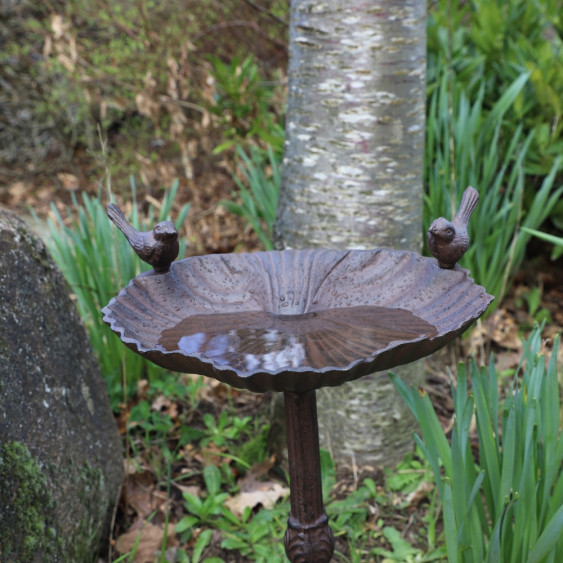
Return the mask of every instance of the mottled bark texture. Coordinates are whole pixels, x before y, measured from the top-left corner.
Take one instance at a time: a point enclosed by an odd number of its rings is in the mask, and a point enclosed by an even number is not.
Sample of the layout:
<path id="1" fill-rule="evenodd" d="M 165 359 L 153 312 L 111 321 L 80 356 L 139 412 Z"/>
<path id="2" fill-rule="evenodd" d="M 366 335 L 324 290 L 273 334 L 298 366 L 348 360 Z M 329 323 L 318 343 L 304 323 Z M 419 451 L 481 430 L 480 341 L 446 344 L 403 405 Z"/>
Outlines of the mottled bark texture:
<path id="1" fill-rule="evenodd" d="M 426 5 L 423 1 L 293 0 L 291 7 L 289 85 L 285 151 L 275 236 L 277 248 L 364 248 L 387 247 L 420 251 L 422 246 L 422 181 L 426 56 L 425 24 Z M 321 389 L 318 395 L 321 439 L 325 447 L 330 446 L 336 458 L 355 456 L 357 461 L 391 463 L 400 457 L 410 442 L 411 419 L 389 384 L 386 373 L 334 389 Z M 409 367 L 402 375 L 412 379 L 421 367 Z"/>

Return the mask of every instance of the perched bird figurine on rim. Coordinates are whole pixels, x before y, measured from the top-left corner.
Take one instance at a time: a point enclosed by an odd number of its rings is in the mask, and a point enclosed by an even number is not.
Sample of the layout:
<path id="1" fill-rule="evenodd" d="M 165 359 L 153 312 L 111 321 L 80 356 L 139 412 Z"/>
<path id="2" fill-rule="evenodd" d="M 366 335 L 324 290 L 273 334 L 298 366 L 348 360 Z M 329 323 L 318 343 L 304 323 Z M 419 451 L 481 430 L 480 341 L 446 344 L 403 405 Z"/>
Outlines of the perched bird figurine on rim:
<path id="1" fill-rule="evenodd" d="M 117 205 L 110 203 L 107 208 L 107 212 L 108 216 L 112 221 L 123 233 L 132 247 L 140 258 L 152 266 L 157 273 L 166 273 L 170 268 L 171 263 L 175 260 L 179 253 L 178 233 L 174 225 L 171 221 L 164 221 L 157 224 L 153 230 L 146 232 L 142 232 L 135 229 L 125 218 L 122 212 Z"/>
<path id="2" fill-rule="evenodd" d="M 438 265 L 442 268 L 449 269 L 453 268 L 467 250 L 469 246 L 469 238 L 467 230 L 469 220 L 479 201 L 479 193 L 472 187 L 470 186 L 464 191 L 458 212 L 451 222 L 442 217 L 433 221 L 427 233 L 427 240 L 429 249 L 431 253 L 438 261 Z"/>

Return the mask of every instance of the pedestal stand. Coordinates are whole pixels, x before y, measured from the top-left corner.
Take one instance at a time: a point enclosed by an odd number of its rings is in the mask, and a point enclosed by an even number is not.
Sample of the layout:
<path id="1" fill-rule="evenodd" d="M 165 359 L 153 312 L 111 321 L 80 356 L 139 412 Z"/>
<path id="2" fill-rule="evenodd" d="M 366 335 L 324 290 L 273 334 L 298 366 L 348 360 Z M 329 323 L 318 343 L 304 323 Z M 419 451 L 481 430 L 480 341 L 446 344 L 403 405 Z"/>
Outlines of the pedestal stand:
<path id="1" fill-rule="evenodd" d="M 291 509 L 284 541 L 286 554 L 292 563 L 328 563 L 331 559 L 334 549 L 334 538 L 323 506 L 319 440 L 315 390 L 299 393 L 284 392 L 286 419 L 290 482 L 290 495 Z"/>

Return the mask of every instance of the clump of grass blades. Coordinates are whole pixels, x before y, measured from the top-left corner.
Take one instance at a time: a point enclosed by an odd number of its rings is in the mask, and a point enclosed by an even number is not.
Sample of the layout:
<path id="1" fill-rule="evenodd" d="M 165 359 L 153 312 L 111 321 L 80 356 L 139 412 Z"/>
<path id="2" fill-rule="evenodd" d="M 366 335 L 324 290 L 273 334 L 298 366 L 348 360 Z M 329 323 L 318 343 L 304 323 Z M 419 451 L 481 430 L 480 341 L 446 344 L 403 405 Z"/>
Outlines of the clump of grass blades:
<path id="1" fill-rule="evenodd" d="M 255 232 L 266 249 L 271 251 L 274 247 L 272 230 L 275 220 L 281 176 L 279 157 L 270 145 L 265 152 L 255 146 L 251 146 L 247 155 L 243 147 L 237 146 L 237 153 L 240 159 L 238 170 L 242 179 L 235 174 L 234 179 L 239 189 L 240 203 L 228 200 L 221 201 L 221 205 L 230 211 L 245 218 Z M 267 168 L 271 171 L 269 174 Z"/>
<path id="2" fill-rule="evenodd" d="M 557 156 L 562 153 L 563 141 L 562 105 L 560 92 L 563 86 L 563 54 L 560 37 L 561 28 L 560 7 L 558 0 L 543 0 L 539 2 L 527 2 L 523 0 L 435 0 L 429 10 L 428 25 L 428 82 L 432 87 L 439 82 L 440 68 L 445 63 L 452 70 L 470 99 L 474 99 L 482 85 L 486 84 L 484 107 L 491 108 L 509 85 L 523 73 L 530 72 L 529 81 L 509 111 L 506 126 L 510 138 L 518 127 L 523 126 L 525 136 L 531 135 L 532 139 L 524 161 L 525 171 L 531 175 L 545 176 L 549 173 Z"/>
<path id="3" fill-rule="evenodd" d="M 556 175 L 563 164 L 563 157 L 558 157 L 537 191 L 528 194 L 529 199 L 524 206 L 525 178 L 524 165 L 532 138 L 531 133 L 524 137 L 522 125 L 518 125 L 513 135 L 509 138 L 504 123 L 504 117 L 522 91 L 529 79 L 529 73 L 521 74 L 505 91 L 490 110 L 484 108 L 485 85 L 481 86 L 477 98 L 471 103 L 462 87 L 444 66 L 438 87 L 431 94 L 429 101 L 425 163 L 425 180 L 428 190 L 425 200 L 425 227 L 437 216 L 453 217 L 456 202 L 460 201 L 464 189 L 469 185 L 477 187 L 481 200 L 469 227 L 472 244 L 461 263 L 471 271 L 476 281 L 486 287 L 488 292 L 497 297 L 497 304 L 504 295 L 515 272 L 524 259 L 526 246 L 531 236 L 529 232 L 520 228 L 538 229 L 556 205 L 563 191 L 563 186 L 555 186 Z"/>
<path id="4" fill-rule="evenodd" d="M 544 241 L 554 245 L 551 257 L 552 260 L 556 260 L 558 258 L 563 255 L 563 237 L 558 237 L 550 234 L 535 230 L 526 228 L 522 228 L 527 232 L 532 235 Z"/>
<path id="5" fill-rule="evenodd" d="M 112 405 L 117 406 L 122 390 L 122 379 L 132 385 L 142 377 L 153 379 L 163 370 L 129 350 L 121 342 L 103 322 L 100 311 L 132 278 L 151 267 L 139 259 L 125 238 L 113 226 L 108 218 L 100 196 L 93 198 L 84 193 L 80 204 L 75 197 L 72 205 L 65 209 L 69 225 L 53 204 L 51 208 L 54 219 L 49 219 L 50 240 L 46 241 L 53 256 L 75 295 L 79 313 L 87 329 L 102 372 L 105 378 Z M 135 182 L 131 177 L 133 209 L 130 221 L 136 229 L 148 230 L 154 226 L 154 222 L 169 219 L 178 188 L 178 181 L 165 193 L 159 211 L 151 205 L 145 217 L 141 217 L 137 211 Z M 179 227 L 185 219 L 189 208 L 188 203 L 179 210 L 176 223 Z M 185 250 L 185 243 L 181 244 L 181 256 Z"/>
<path id="6" fill-rule="evenodd" d="M 562 403 L 556 365 L 560 337 L 555 340 L 549 364 L 539 354 L 541 343 L 541 328 L 536 328 L 524 344 L 524 354 L 518 370 L 504 400 L 499 400 L 497 372 L 492 361 L 488 367 L 479 368 L 473 360 L 467 369 L 460 364 L 456 385 L 451 384 L 456 417 L 449 444 L 428 396 L 408 387 L 393 374 L 392 381 L 420 425 L 422 437 L 415 433 L 415 439 L 432 467 L 443 505 L 443 518 L 449 563 L 516 562 L 554 562 L 563 560 L 563 440 L 560 425 Z M 478 463 L 474 461 L 470 440 L 472 417 L 476 416 L 479 451 Z M 472 393 L 468 389 L 468 379 L 472 384 Z"/>

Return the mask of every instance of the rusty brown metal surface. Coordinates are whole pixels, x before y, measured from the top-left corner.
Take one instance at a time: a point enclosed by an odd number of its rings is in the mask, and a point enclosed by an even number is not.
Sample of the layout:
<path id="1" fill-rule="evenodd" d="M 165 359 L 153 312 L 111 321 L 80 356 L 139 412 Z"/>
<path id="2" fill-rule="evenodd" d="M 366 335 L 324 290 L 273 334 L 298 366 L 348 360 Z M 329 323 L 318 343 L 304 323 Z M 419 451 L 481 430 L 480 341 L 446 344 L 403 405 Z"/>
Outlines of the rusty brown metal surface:
<path id="1" fill-rule="evenodd" d="M 167 273 L 144 273 L 133 280 L 103 309 L 104 320 L 130 348 L 167 369 L 210 376 L 233 386 L 259 392 L 271 390 L 301 392 L 326 386 L 335 386 L 364 375 L 413 361 L 437 350 L 462 332 L 484 312 L 493 298 L 461 268 L 442 269 L 435 260 L 409 252 L 385 249 L 340 251 L 316 249 L 276 251 L 194 257 L 175 262 Z"/>
<path id="2" fill-rule="evenodd" d="M 470 244 L 470 240 L 468 234 L 468 225 L 470 218 L 478 203 L 479 199 L 479 192 L 470 186 L 465 189 L 458 211 L 451 222 L 446 219 L 441 217 L 432 222 L 427 233 L 427 241 L 430 252 L 438 261 L 439 266 L 442 268 L 451 269 L 457 264 L 468 249 Z"/>
<path id="3" fill-rule="evenodd" d="M 127 239 L 130 245 L 141 259 L 151 265 L 157 273 L 163 273 L 168 271 L 172 262 L 177 258 L 179 251 L 178 233 L 174 225 L 171 221 L 164 221 L 157 224 L 152 230 L 144 232 L 136 230 L 126 219 L 123 213 L 117 205 L 110 203 L 107 207 L 107 213 L 112 222 L 119 228 Z"/>
<path id="4" fill-rule="evenodd" d="M 328 563 L 331 559 L 334 550 L 335 542 L 323 504 L 316 399 L 315 389 L 304 393 L 285 392 L 284 396 L 286 419 L 290 484 L 291 511 L 284 539 L 285 552 L 291 562 L 305 562 Z"/>

